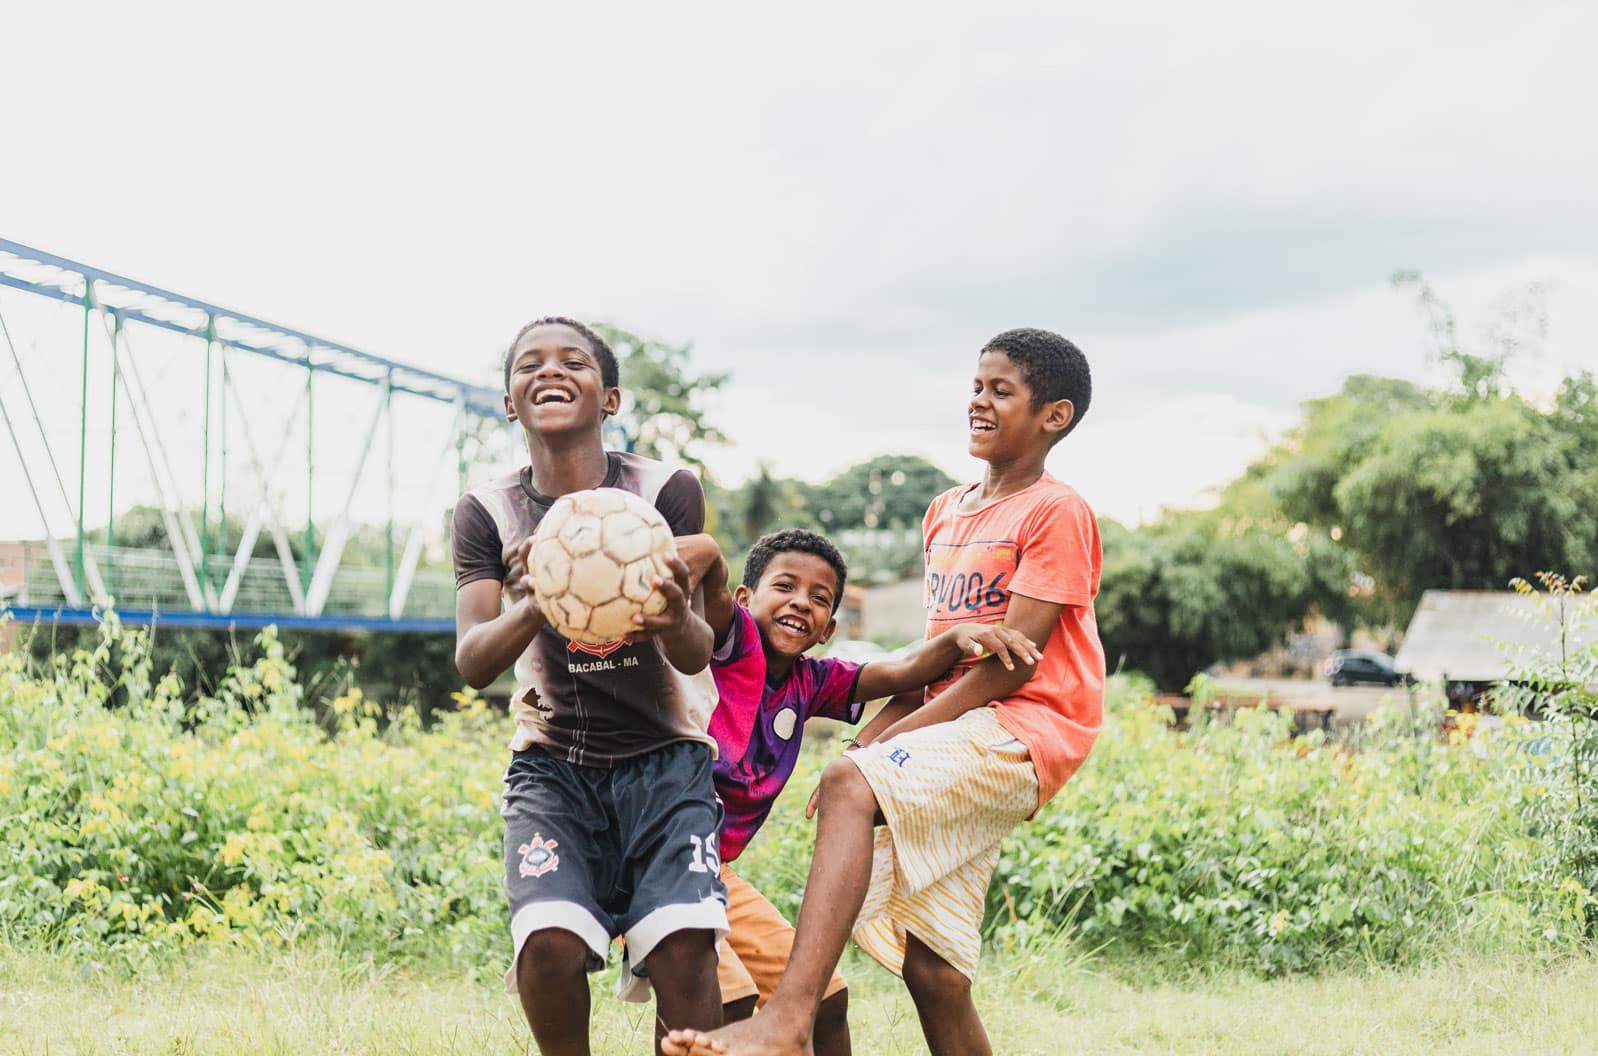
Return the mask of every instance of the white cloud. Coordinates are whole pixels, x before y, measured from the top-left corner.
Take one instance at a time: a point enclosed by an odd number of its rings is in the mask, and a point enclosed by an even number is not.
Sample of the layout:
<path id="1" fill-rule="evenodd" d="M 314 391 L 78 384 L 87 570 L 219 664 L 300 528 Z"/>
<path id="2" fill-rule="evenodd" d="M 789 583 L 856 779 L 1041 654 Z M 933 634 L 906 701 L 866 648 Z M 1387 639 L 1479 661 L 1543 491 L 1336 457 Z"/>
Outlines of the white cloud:
<path id="1" fill-rule="evenodd" d="M 161 9 L 31 5 L 9 15 L 0 89 L 11 100 L 0 168 L 0 234 L 405 360 L 490 381 L 497 353 L 523 319 L 557 309 L 695 343 L 700 365 L 737 372 L 721 420 L 740 447 L 715 459 L 732 476 L 767 457 L 783 472 L 815 478 L 879 450 L 915 450 L 967 475 L 960 414 L 970 358 L 986 336 L 1013 325 L 1049 325 L 1080 339 L 1100 382 L 1093 414 L 1055 459 L 1105 511 L 1130 518 L 1201 498 L 1294 419 L 1296 405 L 1359 369 L 1426 376 L 1422 328 L 1402 298 L 1381 285 L 1394 267 L 1422 267 L 1468 309 L 1515 280 L 1557 278 L 1550 351 L 1524 377 L 1542 385 L 1566 363 L 1592 363 L 1598 138 L 1580 133 L 1598 105 L 1588 43 L 1598 35 L 1598 8 L 1567 4 L 1279 5 L 1227 2 L 1205 5 L 813 5 L 779 12 L 720 2 L 679 9 L 466 5 L 419 17 L 288 3 L 254 15 L 205 4 Z"/>

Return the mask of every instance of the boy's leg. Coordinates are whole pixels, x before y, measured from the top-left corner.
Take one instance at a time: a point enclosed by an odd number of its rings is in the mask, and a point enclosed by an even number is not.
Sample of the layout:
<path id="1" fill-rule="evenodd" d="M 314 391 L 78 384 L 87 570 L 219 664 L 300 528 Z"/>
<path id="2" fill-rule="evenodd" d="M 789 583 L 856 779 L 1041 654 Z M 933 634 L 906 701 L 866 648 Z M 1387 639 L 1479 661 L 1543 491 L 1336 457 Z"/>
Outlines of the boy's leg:
<path id="1" fill-rule="evenodd" d="M 723 865 L 721 876 L 729 898 L 728 913 L 729 933 L 720 942 L 717 949 L 717 980 L 723 1012 L 723 1023 L 729 1023 L 746 1019 L 753 1015 L 761 995 L 759 986 L 742 960 L 735 943 L 740 941 L 741 930 L 738 915 L 738 898 L 733 889 L 732 880 L 736 878 L 729 866 Z"/>
<path id="2" fill-rule="evenodd" d="M 906 944 L 903 977 L 917 1010 L 931 1056 L 991 1056 L 991 1049 L 971 994 L 971 980 L 920 941 L 914 934 L 908 934 Z"/>
<path id="3" fill-rule="evenodd" d="M 724 1021 L 716 970 L 716 933 L 710 930 L 690 929 L 674 932 L 661 939 L 648 955 L 647 964 L 656 1000 L 656 1034 L 657 1052 L 667 1025 L 719 1025 Z"/>
<path id="4" fill-rule="evenodd" d="M 721 1052 L 784 1055 L 809 1053 L 817 1012 L 865 896 L 872 868 L 873 825 L 878 815 L 876 799 L 864 777 L 849 761 L 839 758 L 823 771 L 817 839 L 789 966 L 776 992 L 757 1017 L 704 1035 L 696 1031 L 672 1031 L 662 1048 L 670 1056 Z"/>
<path id="5" fill-rule="evenodd" d="M 534 1037 L 543 1053 L 588 1054 L 589 992 L 586 974 L 601 967 L 614 925 L 594 894 L 614 883 L 609 862 L 614 856 L 613 844 L 606 841 L 607 822 L 590 785 L 592 773 L 552 758 L 535 746 L 515 754 L 506 775 L 502 812 L 505 824 L 505 887 L 510 903 L 514 962 L 506 982 L 518 995 Z"/>
<path id="6" fill-rule="evenodd" d="M 852 1041 L 847 1017 L 848 1001 L 848 989 L 843 989 L 824 998 L 817 1014 L 813 1038 L 814 1056 L 852 1056 Z"/>
<path id="7" fill-rule="evenodd" d="M 657 1027 L 707 1029 L 721 1024 L 721 992 L 717 982 L 716 943 L 728 929 L 716 837 L 723 814 L 712 783 L 710 748 L 700 743 L 682 742 L 654 751 L 613 770 L 610 786 L 616 809 L 621 862 L 616 919 L 626 939 L 622 997 L 646 1001 L 652 984 L 656 996 Z"/>
<path id="8" fill-rule="evenodd" d="M 756 998 L 752 996 L 722 1003 L 723 1023 L 736 1022 L 750 1018 L 756 1010 Z"/>
<path id="9" fill-rule="evenodd" d="M 823 844 L 828 836 L 827 794 L 840 792 L 847 803 L 848 784 L 825 787 L 833 768 L 824 776 L 823 813 L 811 875 L 812 885 L 802 907 L 792 969 L 764 1013 L 750 1024 L 690 1038 L 675 1051 L 694 1055 L 806 1052 L 786 1024 L 762 1023 L 795 991 L 790 987 L 812 944 L 827 937 L 825 913 L 835 913 L 834 926 L 852 931 L 859 946 L 894 972 L 904 973 L 910 931 L 940 960 L 970 979 L 977 967 L 984 896 L 1005 834 L 1037 808 L 1038 784 L 1025 746 L 1006 730 L 990 709 L 979 709 L 951 722 L 929 727 L 852 752 L 843 766 L 857 770 L 869 803 L 888 817 L 874 839 L 876 866 L 866 899 L 838 897 L 836 886 L 848 868 L 844 855 Z M 919 984 L 925 994 L 941 979 L 937 964 L 921 960 Z M 830 949 L 834 959 L 841 949 L 841 941 Z"/>
<path id="10" fill-rule="evenodd" d="M 588 948 L 586 943 L 572 932 L 551 928 L 532 933 L 524 943 L 515 969 L 518 995 L 539 1050 L 548 1056 L 589 1056 L 588 1038 L 590 999 L 586 963 Z"/>
<path id="11" fill-rule="evenodd" d="M 724 865 L 721 874 L 728 893 L 729 935 L 722 945 L 721 964 L 723 1002 L 746 991 L 739 985 L 746 978 L 762 1002 L 769 1001 L 789 968 L 796 930 L 776 907 L 730 865 Z M 817 1017 L 813 1042 L 817 1056 L 850 1056 L 851 1048 L 847 1017 L 848 994 L 845 979 L 835 970 L 828 981 Z M 729 1023 L 749 1018 L 757 1003 L 752 999 L 742 1003 L 746 1008 L 724 1004 L 724 1021 Z"/>

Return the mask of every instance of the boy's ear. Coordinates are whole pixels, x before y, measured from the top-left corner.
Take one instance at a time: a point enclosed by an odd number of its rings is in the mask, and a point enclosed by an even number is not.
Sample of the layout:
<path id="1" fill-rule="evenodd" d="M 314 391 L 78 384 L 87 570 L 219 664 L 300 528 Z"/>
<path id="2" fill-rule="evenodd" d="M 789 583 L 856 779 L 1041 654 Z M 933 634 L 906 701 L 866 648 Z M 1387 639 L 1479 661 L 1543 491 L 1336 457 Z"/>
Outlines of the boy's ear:
<path id="1" fill-rule="evenodd" d="M 621 400 L 621 390 L 617 388 L 610 388 L 605 390 L 601 406 L 602 414 L 607 417 L 616 415 L 619 411 Z"/>
<path id="2" fill-rule="evenodd" d="M 1068 399 L 1060 399 L 1047 405 L 1043 419 L 1043 426 L 1046 432 L 1053 433 L 1062 432 L 1069 427 L 1074 420 L 1075 416 L 1074 403 Z"/>
<path id="3" fill-rule="evenodd" d="M 818 640 L 818 644 L 827 643 L 835 633 L 837 628 L 837 622 L 835 616 L 830 618 Z"/>
<path id="4" fill-rule="evenodd" d="M 745 585 L 740 583 L 734 588 L 733 597 L 736 603 L 741 606 L 747 607 L 752 595 L 751 590 Z"/>
<path id="5" fill-rule="evenodd" d="M 517 422 L 517 416 L 512 404 L 510 396 L 507 392 L 503 398 L 504 402 L 505 416 L 507 422 Z"/>

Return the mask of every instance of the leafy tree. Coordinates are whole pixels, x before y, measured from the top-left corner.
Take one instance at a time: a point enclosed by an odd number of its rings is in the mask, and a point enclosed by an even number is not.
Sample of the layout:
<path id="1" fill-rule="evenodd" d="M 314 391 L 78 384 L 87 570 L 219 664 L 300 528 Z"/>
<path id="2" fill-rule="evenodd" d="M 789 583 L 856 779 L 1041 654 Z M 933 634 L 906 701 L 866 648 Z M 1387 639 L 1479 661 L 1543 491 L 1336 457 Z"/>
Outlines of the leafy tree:
<path id="1" fill-rule="evenodd" d="M 616 352 L 626 399 L 617 420 L 633 450 L 648 457 L 703 467 L 700 451 L 707 444 L 727 444 L 726 435 L 706 421 L 707 402 L 728 381 L 729 373 L 693 374 L 690 369 L 691 344 L 673 344 L 641 336 L 618 326 L 602 324 L 594 326 Z"/>
<path id="2" fill-rule="evenodd" d="M 1450 388 L 1432 389 L 1397 379 L 1351 376 L 1337 395 L 1306 403 L 1303 424 L 1223 493 L 1222 507 L 1256 513 L 1276 509 L 1289 520 L 1327 530 L 1353 551 L 1359 571 L 1374 580 L 1373 595 L 1361 614 L 1366 619 L 1403 624 L 1427 587 L 1502 589 L 1511 577 L 1528 568 L 1558 567 L 1591 572 L 1598 557 L 1598 445 L 1598 386 L 1588 374 L 1567 379 L 1551 408 L 1536 407 L 1507 385 L 1506 366 L 1547 334 L 1542 288 L 1535 284 L 1501 298 L 1479 341 L 1466 345 L 1452 310 L 1417 273 L 1399 273 L 1394 285 L 1414 291 L 1438 362 L 1451 368 L 1457 380 Z"/>
<path id="3" fill-rule="evenodd" d="M 1504 588 L 1519 570 L 1534 568 L 1592 569 L 1598 554 L 1598 509 L 1589 502 L 1592 473 L 1571 458 L 1582 445 L 1561 431 L 1559 422 L 1514 396 L 1479 399 L 1389 421 L 1365 458 L 1349 466 L 1331 492 L 1350 543 L 1359 553 L 1363 567 L 1396 598 L 1413 605 L 1425 588 Z"/>
<path id="4" fill-rule="evenodd" d="M 779 514 L 782 500 L 780 484 L 771 476 L 769 463 L 761 461 L 757 476 L 744 487 L 742 494 L 742 520 L 741 525 L 745 538 L 752 541 L 765 532 Z"/>
<path id="5" fill-rule="evenodd" d="M 1122 665 L 1149 674 L 1163 690 L 1180 690 L 1196 673 L 1214 662 L 1252 657 L 1272 646 L 1316 612 L 1338 620 L 1349 612 L 1350 555 L 1324 532 L 1278 519 L 1266 522 L 1230 519 L 1221 511 L 1167 513 L 1160 521 L 1131 530 L 1109 519 L 1101 521 L 1104 556 L 1101 590 L 1096 606 L 1100 632 L 1111 669 Z"/>
<path id="6" fill-rule="evenodd" d="M 828 481 L 805 489 L 805 504 L 817 521 L 828 531 L 919 526 L 932 499 L 955 484 L 955 480 L 928 460 L 915 455 L 882 455 L 850 467 Z"/>
<path id="7" fill-rule="evenodd" d="M 1249 467 L 1240 479 L 1223 491 L 1221 504 L 1229 509 L 1259 513 L 1278 512 L 1288 520 L 1330 526 L 1340 524 L 1341 515 L 1332 492 L 1343 475 L 1369 453 L 1390 421 L 1432 408 L 1436 395 L 1422 386 L 1403 380 L 1356 374 L 1347 378 L 1338 394 L 1306 402 L 1303 422 L 1267 455 Z"/>

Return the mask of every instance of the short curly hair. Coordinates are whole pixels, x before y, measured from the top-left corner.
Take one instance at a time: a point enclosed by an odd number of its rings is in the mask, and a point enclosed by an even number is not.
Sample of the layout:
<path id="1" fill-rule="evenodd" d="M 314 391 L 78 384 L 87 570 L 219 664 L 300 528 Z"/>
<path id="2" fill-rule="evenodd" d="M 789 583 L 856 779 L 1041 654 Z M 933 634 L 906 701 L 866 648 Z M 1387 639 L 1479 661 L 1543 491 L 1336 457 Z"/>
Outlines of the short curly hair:
<path id="1" fill-rule="evenodd" d="M 832 542 L 820 534 L 802 529 L 787 529 L 761 536 L 752 547 L 745 561 L 742 584 L 750 590 L 756 589 L 770 561 L 779 554 L 787 552 L 804 552 L 820 557 L 830 565 L 836 574 L 836 589 L 831 610 L 835 613 L 841 604 L 847 577 L 847 564 L 843 555 Z"/>
<path id="2" fill-rule="evenodd" d="M 997 351 L 1009 357 L 1020 369 L 1031 394 L 1032 407 L 1035 411 L 1045 403 L 1065 399 L 1072 401 L 1074 414 L 1071 424 L 1059 434 L 1058 440 L 1075 429 L 1087 412 L 1092 396 L 1091 374 L 1085 355 L 1073 342 L 1053 332 L 1036 328 L 1017 328 L 1000 333 L 985 344 L 981 352 Z"/>
<path id="3" fill-rule="evenodd" d="M 509 379 L 517 347 L 521 339 L 532 329 L 544 325 L 562 325 L 573 329 L 588 341 L 600 367 L 602 385 L 606 388 L 619 388 L 619 368 L 616 356 L 604 338 L 586 324 L 572 318 L 558 315 L 538 318 L 520 328 L 507 349 L 504 361 L 504 389 L 509 392 Z"/>

